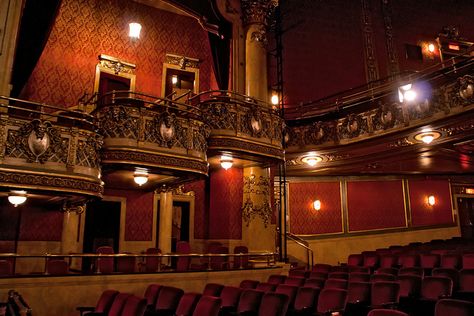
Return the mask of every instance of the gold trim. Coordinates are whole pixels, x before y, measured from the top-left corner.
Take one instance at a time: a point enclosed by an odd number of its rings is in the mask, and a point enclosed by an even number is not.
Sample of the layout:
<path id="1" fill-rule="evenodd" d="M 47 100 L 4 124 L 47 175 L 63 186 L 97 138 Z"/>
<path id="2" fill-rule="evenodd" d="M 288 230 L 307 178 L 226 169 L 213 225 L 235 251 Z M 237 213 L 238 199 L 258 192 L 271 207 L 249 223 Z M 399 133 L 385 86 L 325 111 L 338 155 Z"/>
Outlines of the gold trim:
<path id="1" fill-rule="evenodd" d="M 450 197 L 450 201 L 452 217 L 453 223 L 456 223 L 456 219 L 454 207 L 453 194 L 452 192 L 451 181 L 452 180 L 448 179 L 449 193 Z"/>
<path id="2" fill-rule="evenodd" d="M 93 191 L 89 191 L 73 189 L 69 189 L 65 188 L 63 189 L 58 187 L 42 186 L 37 186 L 25 184 L 20 184 L 15 186 L 15 187 L 34 190 L 42 191 L 46 190 L 58 192 L 74 193 L 78 194 L 91 196 L 102 197 L 102 193 Z M 0 183 L 0 187 L 12 188 L 12 184 L 8 184 Z"/>
<path id="3" fill-rule="evenodd" d="M 234 136 L 228 135 L 230 136 L 220 135 L 212 135 L 208 138 L 221 139 L 231 139 L 241 141 L 243 140 L 248 143 L 252 143 L 257 145 L 261 145 L 272 148 L 282 150 L 283 152 L 283 148 L 280 146 L 278 146 L 271 144 L 268 143 L 255 141 L 254 138 L 248 137 L 242 137 Z"/>
<path id="4" fill-rule="evenodd" d="M 348 213 L 347 192 L 347 181 L 345 180 L 340 180 L 342 181 L 338 181 L 340 185 L 340 194 L 341 202 L 340 206 L 341 210 L 341 218 L 342 222 L 341 225 L 341 229 L 342 233 L 345 233 L 349 231 L 349 218 Z"/>
<path id="5" fill-rule="evenodd" d="M 174 166 L 169 165 L 165 165 L 155 164 L 144 162 L 140 162 L 128 160 L 102 160 L 102 163 L 105 164 L 109 163 L 112 164 L 128 164 L 133 163 L 138 165 L 142 165 L 150 167 L 155 167 L 165 169 L 170 169 L 182 171 L 187 171 L 204 175 L 207 175 L 207 172 L 201 171 L 198 169 L 191 169 Z"/>
<path id="6" fill-rule="evenodd" d="M 411 223 L 411 211 L 409 199 L 408 188 L 408 180 L 406 179 L 402 179 L 403 200 L 404 204 L 405 222 L 405 227 L 409 228 L 409 223 Z"/>
<path id="7" fill-rule="evenodd" d="M 116 76 L 125 78 L 130 80 L 130 91 L 135 91 L 136 79 L 136 75 L 131 73 L 121 72 L 117 72 L 105 67 L 101 65 L 102 60 L 108 61 L 114 63 L 119 63 L 132 70 L 136 67 L 134 64 L 119 60 L 119 59 L 107 55 L 101 54 L 99 57 L 99 61 L 96 66 L 95 76 L 94 83 L 94 88 L 93 92 L 97 94 L 99 90 L 100 78 L 100 73 L 102 72 Z"/>
<path id="8" fill-rule="evenodd" d="M 178 155 L 174 153 L 171 154 L 167 152 L 163 152 L 155 150 L 153 151 L 154 150 L 139 149 L 131 147 L 119 147 L 112 146 L 104 148 L 104 151 L 114 152 L 117 151 L 123 151 L 134 152 L 151 154 L 159 156 L 163 156 L 177 158 L 187 160 L 193 160 L 197 162 L 203 162 L 207 163 L 207 160 L 200 158 L 189 156 Z"/>
<path id="9" fill-rule="evenodd" d="M 80 180 L 87 180 L 85 181 L 100 183 L 100 179 L 92 177 L 77 175 L 73 175 L 65 173 L 59 173 L 54 171 L 56 170 L 48 170 L 48 172 L 42 171 L 37 171 L 33 169 L 31 170 L 20 169 L 4 168 L 0 166 L 0 171 L 9 172 L 19 173 L 31 175 L 45 175 L 50 177 L 54 177 L 55 176 L 68 178 Z"/>

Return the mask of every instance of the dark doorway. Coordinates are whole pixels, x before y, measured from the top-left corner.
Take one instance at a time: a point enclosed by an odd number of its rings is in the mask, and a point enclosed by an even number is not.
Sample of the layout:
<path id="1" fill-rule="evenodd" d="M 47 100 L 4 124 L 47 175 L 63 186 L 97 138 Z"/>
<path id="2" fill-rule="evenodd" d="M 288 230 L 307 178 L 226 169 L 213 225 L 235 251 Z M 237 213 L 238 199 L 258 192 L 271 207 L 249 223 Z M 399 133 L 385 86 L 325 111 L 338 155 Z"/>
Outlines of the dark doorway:
<path id="1" fill-rule="evenodd" d="M 84 253 L 94 253 L 98 247 L 105 246 L 113 247 L 115 253 L 118 253 L 119 249 L 121 203 L 122 202 L 113 201 L 95 201 L 87 204 L 86 218 L 84 231 L 83 250 Z M 83 263 L 83 267 L 87 270 L 91 263 L 86 260 Z"/>
<path id="2" fill-rule="evenodd" d="M 126 91 L 130 90 L 130 79 L 115 75 L 103 72 L 100 73 L 99 86 L 99 95 L 103 95 L 108 92 L 117 91 L 121 91 L 125 90 Z"/>
<path id="3" fill-rule="evenodd" d="M 465 239 L 474 239 L 474 231 L 473 227 L 474 221 L 474 198 L 463 198 L 457 198 L 458 213 L 461 231 L 461 236 Z"/>

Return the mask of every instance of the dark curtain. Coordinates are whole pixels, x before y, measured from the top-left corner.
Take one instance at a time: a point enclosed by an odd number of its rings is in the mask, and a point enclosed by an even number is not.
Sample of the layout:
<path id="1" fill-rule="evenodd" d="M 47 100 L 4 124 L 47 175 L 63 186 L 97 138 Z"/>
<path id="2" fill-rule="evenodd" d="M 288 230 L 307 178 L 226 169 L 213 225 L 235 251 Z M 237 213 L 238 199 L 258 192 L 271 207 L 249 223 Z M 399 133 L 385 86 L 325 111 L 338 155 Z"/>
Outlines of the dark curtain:
<path id="1" fill-rule="evenodd" d="M 215 34 L 208 33 L 213 60 L 213 67 L 215 76 L 220 90 L 228 90 L 229 77 L 230 59 L 230 36 L 223 38 Z"/>
<path id="2" fill-rule="evenodd" d="M 53 25 L 60 7 L 62 0 L 26 0 L 22 15 L 12 74 L 12 82 L 13 88 L 11 94 L 12 97 L 18 97 L 35 67 L 47 42 Z"/>

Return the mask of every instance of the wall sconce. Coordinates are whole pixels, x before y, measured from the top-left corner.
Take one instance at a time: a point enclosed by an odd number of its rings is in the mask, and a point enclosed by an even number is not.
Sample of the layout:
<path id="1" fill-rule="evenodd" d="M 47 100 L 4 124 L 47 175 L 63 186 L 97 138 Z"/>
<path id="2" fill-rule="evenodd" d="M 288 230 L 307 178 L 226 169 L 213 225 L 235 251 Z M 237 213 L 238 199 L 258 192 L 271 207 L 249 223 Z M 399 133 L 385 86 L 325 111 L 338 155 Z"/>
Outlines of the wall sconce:
<path id="1" fill-rule="evenodd" d="M 8 201 L 16 207 L 21 204 L 22 204 L 27 200 L 26 191 L 13 191 L 9 194 L 8 199 Z"/>
<path id="2" fill-rule="evenodd" d="M 417 94 L 415 90 L 413 89 L 413 85 L 410 83 L 409 83 L 398 88 L 399 100 L 401 103 L 408 102 L 412 102 L 416 100 Z"/>
<path id="3" fill-rule="evenodd" d="M 175 85 L 177 84 L 178 80 L 178 79 L 177 75 L 173 75 L 171 78 L 172 84 Z"/>
<path id="4" fill-rule="evenodd" d="M 232 157 L 223 155 L 220 160 L 221 167 L 227 170 L 233 166 L 233 161 Z"/>
<path id="5" fill-rule="evenodd" d="M 434 206 L 436 204 L 436 200 L 434 195 L 429 195 L 427 201 L 429 206 Z"/>
<path id="6" fill-rule="evenodd" d="M 134 174 L 134 182 L 140 186 L 148 182 L 148 173 L 146 169 L 141 168 L 137 168 Z"/>
<path id="7" fill-rule="evenodd" d="M 317 211 L 319 211 L 321 208 L 321 201 L 319 200 L 315 200 L 313 203 L 313 208 Z"/>
<path id="8" fill-rule="evenodd" d="M 271 103 L 274 105 L 278 105 L 279 103 L 279 98 L 277 94 L 272 94 L 271 99 Z"/>
<path id="9" fill-rule="evenodd" d="M 139 39 L 142 26 L 141 25 L 141 24 L 133 22 L 134 23 L 129 23 L 129 37 L 131 37 L 133 39 Z"/>

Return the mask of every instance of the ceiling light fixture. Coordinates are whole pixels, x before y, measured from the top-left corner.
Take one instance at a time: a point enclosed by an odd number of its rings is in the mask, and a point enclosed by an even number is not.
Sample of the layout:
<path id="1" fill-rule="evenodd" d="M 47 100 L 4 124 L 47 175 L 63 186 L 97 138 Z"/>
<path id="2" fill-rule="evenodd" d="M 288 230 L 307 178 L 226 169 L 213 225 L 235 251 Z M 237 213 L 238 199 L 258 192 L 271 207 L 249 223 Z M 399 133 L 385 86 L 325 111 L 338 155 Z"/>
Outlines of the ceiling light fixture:
<path id="1" fill-rule="evenodd" d="M 424 129 L 419 133 L 414 136 L 415 140 L 422 142 L 426 144 L 430 144 L 433 141 L 441 137 L 441 133 L 438 131 L 428 129 Z"/>
<path id="2" fill-rule="evenodd" d="M 401 103 L 406 102 L 411 102 L 417 99 L 417 92 L 413 89 L 413 85 L 410 83 L 409 83 L 398 88 L 399 100 Z"/>
<path id="3" fill-rule="evenodd" d="M 26 191 L 13 191 L 9 194 L 8 199 L 8 201 L 16 207 L 21 204 L 22 204 L 27 200 Z"/>
<path id="4" fill-rule="evenodd" d="M 309 155 L 311 156 L 306 156 L 301 159 L 301 161 L 312 167 L 313 167 L 318 163 L 322 161 L 322 158 L 319 156 L 313 155 Z"/>
<path id="5" fill-rule="evenodd" d="M 221 167 L 227 170 L 233 166 L 233 161 L 232 157 L 224 155 L 222 155 L 220 161 Z"/>
<path id="6" fill-rule="evenodd" d="M 141 186 L 148 182 L 148 172 L 146 169 L 142 168 L 137 168 L 134 174 L 134 182 L 140 186 Z"/>

